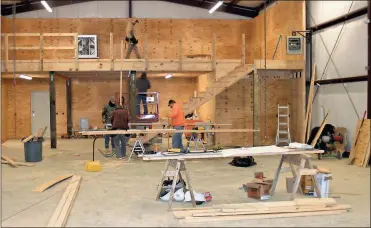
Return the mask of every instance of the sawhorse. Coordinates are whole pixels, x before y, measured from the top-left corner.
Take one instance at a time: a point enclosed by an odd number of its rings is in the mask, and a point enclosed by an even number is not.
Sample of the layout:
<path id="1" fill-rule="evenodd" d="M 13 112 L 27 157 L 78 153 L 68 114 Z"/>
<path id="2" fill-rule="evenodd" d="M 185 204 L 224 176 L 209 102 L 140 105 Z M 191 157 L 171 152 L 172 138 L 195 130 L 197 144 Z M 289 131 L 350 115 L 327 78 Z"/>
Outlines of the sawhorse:
<path id="1" fill-rule="evenodd" d="M 185 160 L 183 159 L 179 159 L 173 158 L 175 159 L 170 159 L 166 161 L 165 167 L 160 181 L 158 187 L 156 196 L 156 200 L 160 199 L 160 194 L 162 189 L 163 183 L 166 177 L 171 177 L 173 178 L 172 185 L 170 191 L 169 205 L 168 209 L 171 210 L 172 206 L 172 203 L 175 189 L 178 179 L 181 181 L 184 181 L 183 177 L 182 179 L 181 171 L 185 172 L 187 182 L 186 183 L 190 192 L 191 200 L 193 207 L 195 207 L 196 203 L 194 194 L 189 174 L 187 170 L 187 164 Z M 175 168 L 175 170 L 169 170 L 170 166 Z"/>
<path id="2" fill-rule="evenodd" d="M 304 175 L 311 175 L 313 180 L 314 189 L 316 192 L 318 198 L 321 198 L 321 194 L 315 177 L 318 172 L 316 168 L 315 170 L 311 162 L 311 157 L 308 155 L 292 154 L 294 155 L 285 154 L 287 155 L 281 155 L 281 157 L 279 165 L 275 174 L 274 180 L 272 186 L 270 190 L 271 197 L 274 193 L 279 177 L 283 162 L 284 162 L 288 163 L 291 169 L 291 171 L 295 180 L 293 187 L 292 192 L 291 198 L 294 199 L 296 194 L 298 190 L 302 193 L 303 189 L 299 185 L 301 178 Z M 298 171 L 294 166 L 294 165 L 298 166 Z"/>

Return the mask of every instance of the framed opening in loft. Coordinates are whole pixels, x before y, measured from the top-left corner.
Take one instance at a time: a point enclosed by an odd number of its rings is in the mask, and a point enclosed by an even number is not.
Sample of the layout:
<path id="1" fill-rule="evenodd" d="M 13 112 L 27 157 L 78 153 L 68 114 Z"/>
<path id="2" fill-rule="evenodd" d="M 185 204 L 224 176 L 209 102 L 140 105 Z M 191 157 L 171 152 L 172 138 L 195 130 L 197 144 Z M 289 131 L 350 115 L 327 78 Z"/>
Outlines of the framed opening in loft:
<path id="1" fill-rule="evenodd" d="M 97 39 L 97 35 L 78 35 L 78 57 L 81 58 L 98 58 L 98 46 L 97 48 L 98 43 Z"/>

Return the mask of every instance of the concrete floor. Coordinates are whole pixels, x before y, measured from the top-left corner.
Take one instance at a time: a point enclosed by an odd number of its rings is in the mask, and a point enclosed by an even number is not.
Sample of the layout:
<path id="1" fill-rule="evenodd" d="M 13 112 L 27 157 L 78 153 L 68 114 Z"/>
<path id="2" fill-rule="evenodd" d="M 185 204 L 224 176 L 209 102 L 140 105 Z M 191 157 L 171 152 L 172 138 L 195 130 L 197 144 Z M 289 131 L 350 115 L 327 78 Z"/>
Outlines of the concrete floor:
<path id="1" fill-rule="evenodd" d="M 32 192 L 35 187 L 54 178 L 59 175 L 70 173 L 82 175 L 83 181 L 74 204 L 67 223 L 69 227 L 104 226 L 181 226 L 167 209 L 167 203 L 154 200 L 156 188 L 165 162 L 146 162 L 136 159 L 130 164 L 126 164 L 114 158 L 106 159 L 97 152 L 97 159 L 101 161 L 103 168 L 102 172 L 96 173 L 83 172 L 84 162 L 91 159 L 92 139 L 84 139 L 64 140 L 58 139 L 58 149 L 52 151 L 48 142 L 44 143 L 44 160 L 33 167 L 23 167 L 13 168 L 8 165 L 2 165 L 2 226 L 30 226 L 41 227 L 46 226 L 56 207 L 69 181 L 63 182 L 42 193 Z M 314 163 L 321 167 L 328 168 L 333 171 L 333 179 L 331 183 L 332 196 L 341 196 L 336 201 L 343 204 L 350 204 L 353 208 L 351 212 L 340 215 L 236 221 L 217 222 L 205 224 L 192 224 L 183 226 L 249 226 L 253 227 L 276 226 L 339 226 L 343 227 L 356 226 L 370 226 L 370 169 L 347 165 L 347 159 L 339 160 L 330 157 L 320 161 L 314 158 Z M 277 166 L 279 157 L 268 156 L 254 157 L 258 165 L 247 168 L 237 168 L 227 164 L 232 159 L 218 159 L 189 161 L 190 173 L 195 191 L 201 192 L 210 191 L 214 200 L 205 205 L 228 203 L 256 202 L 256 200 L 248 199 L 245 192 L 238 187 L 251 180 L 255 171 L 263 171 L 267 177 L 272 177 Z M 11 140 L 6 142 L 2 148 L 3 153 L 19 160 L 23 160 L 23 144 L 16 140 Z M 283 173 L 277 187 L 275 196 L 269 201 L 289 200 L 289 195 L 286 191 L 285 178 L 291 173 Z M 190 206 L 190 203 L 180 203 L 175 202 L 174 207 Z M 97 145 L 103 146 L 103 139 L 97 139 Z"/>

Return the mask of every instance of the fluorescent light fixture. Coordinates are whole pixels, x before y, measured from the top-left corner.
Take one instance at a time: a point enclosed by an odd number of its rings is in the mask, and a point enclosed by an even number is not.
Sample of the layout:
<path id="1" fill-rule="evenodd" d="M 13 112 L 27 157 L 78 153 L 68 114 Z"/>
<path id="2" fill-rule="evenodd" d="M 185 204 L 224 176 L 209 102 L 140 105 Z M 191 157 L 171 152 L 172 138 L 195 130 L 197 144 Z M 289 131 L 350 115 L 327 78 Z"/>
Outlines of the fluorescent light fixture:
<path id="1" fill-rule="evenodd" d="M 171 74 L 169 74 L 165 76 L 165 79 L 168 79 L 172 77 L 174 75 Z"/>
<path id="2" fill-rule="evenodd" d="M 22 75 L 18 76 L 23 79 L 30 80 L 32 80 L 32 77 L 30 76 Z"/>
<path id="3" fill-rule="evenodd" d="M 41 3 L 45 8 L 48 12 L 52 12 L 52 10 L 46 1 L 41 1 Z"/>
<path id="4" fill-rule="evenodd" d="M 216 5 L 209 10 L 210 15 L 211 14 L 220 7 L 223 3 L 223 1 L 219 1 Z"/>

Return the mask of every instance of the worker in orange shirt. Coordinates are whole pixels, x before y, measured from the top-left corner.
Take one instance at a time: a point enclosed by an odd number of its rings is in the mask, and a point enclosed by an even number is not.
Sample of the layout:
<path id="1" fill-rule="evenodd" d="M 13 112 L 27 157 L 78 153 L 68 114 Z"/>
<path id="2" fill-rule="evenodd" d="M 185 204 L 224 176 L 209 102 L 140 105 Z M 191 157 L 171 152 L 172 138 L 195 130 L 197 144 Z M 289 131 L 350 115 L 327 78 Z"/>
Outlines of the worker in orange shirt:
<path id="1" fill-rule="evenodd" d="M 168 115 L 169 119 L 170 117 L 172 121 L 172 126 L 177 130 L 184 130 L 185 120 L 184 113 L 180 104 L 177 103 L 173 100 L 169 100 L 168 105 L 172 110 L 171 114 Z M 182 133 L 175 133 L 172 138 L 172 148 L 180 148 L 182 152 L 183 150 L 182 137 Z"/>

